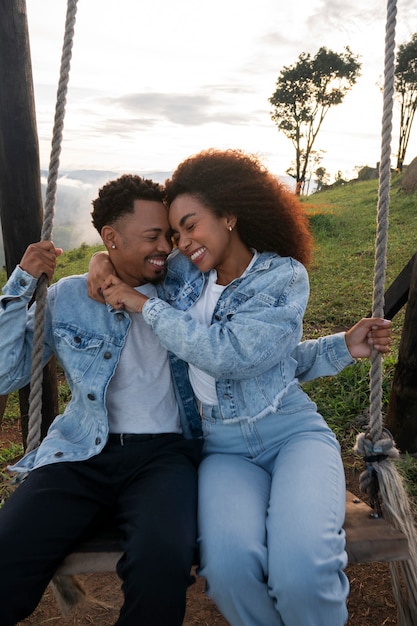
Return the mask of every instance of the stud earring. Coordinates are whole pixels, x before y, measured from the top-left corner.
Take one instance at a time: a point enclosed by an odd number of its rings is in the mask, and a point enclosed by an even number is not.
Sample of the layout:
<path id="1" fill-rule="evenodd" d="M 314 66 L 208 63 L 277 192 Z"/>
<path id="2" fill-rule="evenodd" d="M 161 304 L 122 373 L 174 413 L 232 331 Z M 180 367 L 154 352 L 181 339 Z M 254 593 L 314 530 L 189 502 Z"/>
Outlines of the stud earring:
<path id="1" fill-rule="evenodd" d="M 229 232 L 232 232 L 233 228 L 234 227 L 230 226 L 228 228 Z"/>
<path id="2" fill-rule="evenodd" d="M 111 247 L 112 249 L 116 249 L 116 245 L 112 244 Z"/>

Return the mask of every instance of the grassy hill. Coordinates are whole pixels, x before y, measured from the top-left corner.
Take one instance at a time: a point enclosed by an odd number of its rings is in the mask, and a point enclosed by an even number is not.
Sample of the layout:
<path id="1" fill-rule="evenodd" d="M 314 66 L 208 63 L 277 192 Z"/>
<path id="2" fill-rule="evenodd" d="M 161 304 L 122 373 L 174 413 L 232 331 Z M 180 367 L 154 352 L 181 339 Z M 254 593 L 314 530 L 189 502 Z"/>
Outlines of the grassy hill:
<path id="1" fill-rule="evenodd" d="M 315 241 L 315 254 L 310 269 L 311 295 L 305 318 L 304 338 L 312 338 L 349 327 L 371 310 L 372 302 L 378 182 L 374 180 L 360 182 L 356 181 L 315 194 L 303 200 L 306 211 L 310 218 Z M 307 392 L 317 402 L 319 409 L 336 433 L 346 453 L 350 450 L 357 432 L 363 427 L 361 416 L 369 405 L 368 375 L 369 365 L 366 360 L 350 367 L 337 377 L 315 381 L 306 385 Z M 417 250 L 417 196 L 405 196 L 398 187 L 399 179 L 393 178 L 391 192 L 387 274 L 387 288 Z M 59 259 L 55 278 L 87 271 L 90 255 L 101 247 L 84 246 L 64 253 Z M 392 353 L 384 359 L 385 379 L 384 386 L 386 402 L 396 359 L 404 312 L 400 312 L 395 318 L 393 327 L 394 343 Z M 4 270 L 0 275 L 1 285 L 6 281 Z"/>
<path id="2" fill-rule="evenodd" d="M 306 333 L 314 332 L 315 323 L 331 331 L 332 324 L 349 326 L 359 317 L 368 313 L 372 304 L 378 187 L 377 181 L 350 182 L 339 187 L 312 195 L 306 201 L 306 210 L 310 217 L 316 243 L 316 249 L 313 263 L 310 269 L 311 295 L 306 320 Z M 391 191 L 386 278 L 386 288 L 390 285 L 417 249 L 417 197 L 404 195 L 398 187 L 398 180 L 394 179 Z"/>
<path id="3" fill-rule="evenodd" d="M 378 185 L 377 181 L 353 182 L 315 194 L 305 200 L 306 211 L 310 217 L 316 244 L 314 259 L 310 268 L 311 296 L 305 318 L 304 332 L 306 339 L 348 327 L 371 310 L 373 289 Z M 317 402 L 319 409 L 338 436 L 344 450 L 348 452 L 354 442 L 357 433 L 364 428 L 362 415 L 369 407 L 369 363 L 365 360 L 348 368 L 337 377 L 315 381 L 305 386 L 311 397 Z M 385 288 L 389 286 L 417 250 L 417 196 L 405 196 L 399 187 L 399 178 L 393 178 L 390 197 L 388 246 Z M 390 387 L 396 361 L 404 316 L 403 309 L 393 320 L 393 348 L 389 356 L 384 358 L 384 402 L 388 401 Z M 407 467 L 411 474 L 415 474 L 415 464 L 407 458 Z"/>

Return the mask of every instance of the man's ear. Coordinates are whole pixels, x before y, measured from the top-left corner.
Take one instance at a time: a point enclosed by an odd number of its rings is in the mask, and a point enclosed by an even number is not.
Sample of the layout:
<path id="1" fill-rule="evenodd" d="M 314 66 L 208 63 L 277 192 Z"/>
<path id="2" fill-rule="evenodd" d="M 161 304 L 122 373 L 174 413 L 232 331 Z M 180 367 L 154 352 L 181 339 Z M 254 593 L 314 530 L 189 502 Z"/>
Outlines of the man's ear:
<path id="1" fill-rule="evenodd" d="M 105 225 L 101 230 L 101 237 L 103 241 L 103 242 L 107 249 L 111 249 L 115 244 L 115 232 L 113 228 L 111 226 Z"/>

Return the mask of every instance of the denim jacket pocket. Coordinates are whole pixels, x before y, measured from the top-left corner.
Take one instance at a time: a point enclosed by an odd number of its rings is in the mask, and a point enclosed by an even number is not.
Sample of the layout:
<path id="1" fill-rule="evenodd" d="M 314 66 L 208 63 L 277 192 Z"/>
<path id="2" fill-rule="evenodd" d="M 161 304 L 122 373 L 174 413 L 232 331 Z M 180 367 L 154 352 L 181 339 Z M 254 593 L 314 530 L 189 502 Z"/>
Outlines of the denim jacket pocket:
<path id="1" fill-rule="evenodd" d="M 103 344 L 103 339 L 100 337 L 88 335 L 84 332 L 80 332 L 80 329 L 70 325 L 62 326 L 57 325 L 54 329 L 54 336 L 58 358 L 66 372 L 71 371 L 71 378 L 73 382 L 79 382 L 90 368 L 93 364 Z"/>

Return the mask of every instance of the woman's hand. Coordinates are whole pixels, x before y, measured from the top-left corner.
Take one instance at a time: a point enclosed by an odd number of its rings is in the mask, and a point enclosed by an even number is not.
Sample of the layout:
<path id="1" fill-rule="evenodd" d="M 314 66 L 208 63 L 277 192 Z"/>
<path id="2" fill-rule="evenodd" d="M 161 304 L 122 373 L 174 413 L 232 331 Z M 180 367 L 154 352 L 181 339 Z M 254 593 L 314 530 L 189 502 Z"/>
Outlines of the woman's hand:
<path id="1" fill-rule="evenodd" d="M 110 260 L 107 252 L 102 251 L 94 254 L 90 260 L 87 280 L 88 296 L 94 300 L 104 303 L 104 298 L 102 292 L 102 286 L 105 280 L 111 275 L 116 275 L 114 267 Z"/>
<path id="2" fill-rule="evenodd" d="M 102 285 L 102 290 L 105 301 L 111 305 L 114 309 L 123 309 L 131 313 L 140 313 L 144 304 L 148 298 L 113 275 L 109 275 Z"/>
<path id="3" fill-rule="evenodd" d="M 42 241 L 35 244 L 30 244 L 24 254 L 19 265 L 22 269 L 35 278 L 39 278 L 43 274 L 47 275 L 48 281 L 51 280 L 56 267 L 56 258 L 61 255 L 63 251 L 61 248 L 56 248 L 52 241 Z"/>
<path id="4" fill-rule="evenodd" d="M 391 342 L 391 321 L 380 318 L 363 318 L 350 329 L 346 333 L 345 338 L 348 349 L 353 358 L 359 358 L 370 357 L 372 348 L 382 353 L 386 353 L 389 351 Z"/>

